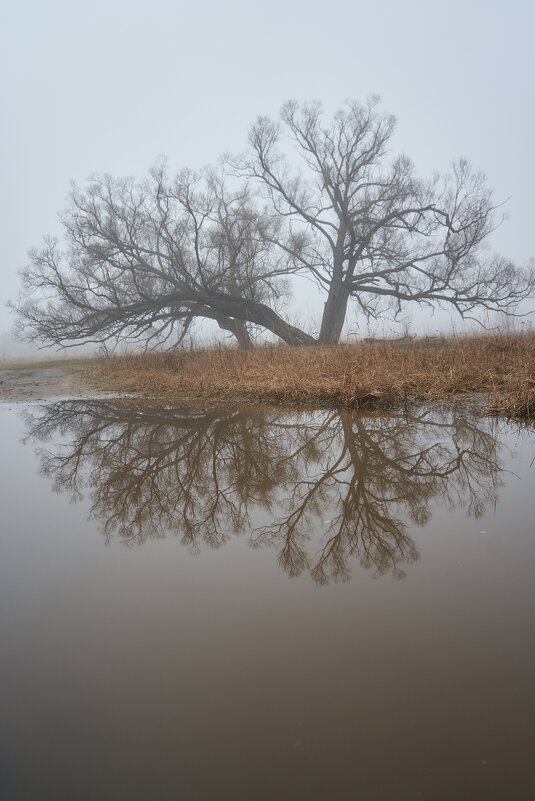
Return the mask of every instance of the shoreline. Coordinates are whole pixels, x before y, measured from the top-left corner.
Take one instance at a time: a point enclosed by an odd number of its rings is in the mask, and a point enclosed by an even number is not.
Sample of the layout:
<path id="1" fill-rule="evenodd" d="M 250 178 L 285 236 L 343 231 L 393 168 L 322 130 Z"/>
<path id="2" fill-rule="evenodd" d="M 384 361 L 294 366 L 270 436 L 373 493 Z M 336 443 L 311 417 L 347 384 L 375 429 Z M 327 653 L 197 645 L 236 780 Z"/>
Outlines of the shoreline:
<path id="1" fill-rule="evenodd" d="M 62 396 L 76 396 L 82 393 L 82 383 L 80 379 L 79 368 L 63 366 L 59 367 L 44 362 L 36 367 L 33 363 L 27 366 L 23 364 L 0 366 L 0 403 L 17 403 L 44 400 Z"/>
<path id="2" fill-rule="evenodd" d="M 267 345 L 248 351 L 221 347 L 140 354 L 129 354 L 93 361 L 88 365 L 86 377 L 89 384 L 107 393 L 126 393 L 168 401 L 172 399 L 248 401 L 293 407 L 369 409 L 388 411 L 414 405 L 457 402 L 477 398 L 477 408 L 485 413 L 526 420 L 535 420 L 535 333 L 513 334 L 454 337 L 436 342 L 421 340 L 346 344 L 297 348 Z"/>
<path id="3" fill-rule="evenodd" d="M 330 347 L 290 348 L 267 345 L 245 352 L 223 347 L 123 355 L 104 359 L 57 360 L 0 364 L 0 402 L 12 403 L 42 401 L 57 398 L 99 397 L 117 401 L 158 404 L 212 402 L 218 401 L 259 404 L 298 409 L 347 409 L 388 412 L 416 406 L 434 405 L 469 404 L 475 413 L 493 415 L 528 422 L 535 420 L 535 334 L 509 334 L 458 338 L 430 344 L 425 341 L 344 344 Z"/>
<path id="4" fill-rule="evenodd" d="M 88 379 L 83 367 L 55 366 L 43 365 L 19 366 L 8 368 L 0 367 L 0 405 L 30 403 L 63 399 L 99 399 L 127 405 L 157 406 L 181 404 L 217 403 L 255 406 L 259 405 L 298 411 L 349 409 L 374 414 L 386 414 L 401 411 L 403 404 L 384 406 L 372 403 L 351 404 L 305 397 L 282 400 L 276 397 L 241 394 L 221 394 L 208 390 L 203 394 L 192 391 L 179 394 L 152 394 L 144 392 L 130 392 L 114 391 L 111 386 L 98 386 Z M 436 401 L 412 401 L 410 405 L 433 406 L 467 404 L 475 414 L 488 413 L 484 405 L 483 393 L 468 393 Z"/>

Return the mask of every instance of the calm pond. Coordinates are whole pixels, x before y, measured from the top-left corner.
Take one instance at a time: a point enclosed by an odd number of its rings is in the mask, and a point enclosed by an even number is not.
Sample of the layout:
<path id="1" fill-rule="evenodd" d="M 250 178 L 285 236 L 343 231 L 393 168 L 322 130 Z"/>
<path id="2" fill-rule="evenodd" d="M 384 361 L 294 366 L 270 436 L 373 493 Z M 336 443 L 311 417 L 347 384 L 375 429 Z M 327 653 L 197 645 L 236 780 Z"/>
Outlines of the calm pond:
<path id="1" fill-rule="evenodd" d="M 527 801 L 535 798 L 535 656 L 533 614 L 535 598 L 535 431 L 471 414 L 466 408 L 379 416 L 330 411 L 300 413 L 224 404 L 154 408 L 92 399 L 19 406 L 1 405 L 0 715 L 0 799 L 14 800 L 160 801 L 398 799 Z"/>

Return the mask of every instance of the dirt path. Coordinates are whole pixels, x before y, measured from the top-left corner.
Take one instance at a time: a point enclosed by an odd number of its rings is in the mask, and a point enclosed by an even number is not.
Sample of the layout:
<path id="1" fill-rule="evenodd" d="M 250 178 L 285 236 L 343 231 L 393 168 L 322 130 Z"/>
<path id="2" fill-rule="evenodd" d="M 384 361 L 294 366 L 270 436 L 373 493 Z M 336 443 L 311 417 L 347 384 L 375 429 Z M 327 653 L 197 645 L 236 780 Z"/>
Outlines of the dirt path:
<path id="1" fill-rule="evenodd" d="M 19 365 L 0 369 L 0 402 L 25 402 L 37 400 L 43 400 L 56 397 L 77 397 L 84 395 L 91 394 L 87 387 L 82 384 L 79 375 L 79 369 L 72 365 L 48 365 L 38 366 L 32 364 L 28 365 Z"/>

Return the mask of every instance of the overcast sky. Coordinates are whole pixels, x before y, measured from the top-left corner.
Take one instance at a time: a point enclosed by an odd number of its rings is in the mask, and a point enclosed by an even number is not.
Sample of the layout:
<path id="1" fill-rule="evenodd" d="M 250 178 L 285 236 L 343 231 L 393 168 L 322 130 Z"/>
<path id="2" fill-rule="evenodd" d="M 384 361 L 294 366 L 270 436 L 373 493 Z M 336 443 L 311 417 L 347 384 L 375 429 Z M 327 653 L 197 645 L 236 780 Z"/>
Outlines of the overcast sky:
<path id="1" fill-rule="evenodd" d="M 533 185 L 535 176 L 534 124 L 535 120 L 534 30 L 535 4 L 527 0 L 433 3 L 421 0 L 359 2 L 271 0 L 263 4 L 235 0 L 188 3 L 166 0 L 93 0 L 84 3 L 73 0 L 3 0 L 0 13 L 2 191 L 1 196 L 2 254 L 0 296 L 0 333 L 11 325 L 5 303 L 18 294 L 18 269 L 25 263 L 26 253 L 46 233 L 60 233 L 56 215 L 64 205 L 70 179 L 82 184 L 92 172 L 142 176 L 159 155 L 166 154 L 173 168 L 213 163 L 223 151 L 239 151 L 245 147 L 247 128 L 259 114 L 276 115 L 284 99 L 321 100 L 332 111 L 349 98 L 364 100 L 370 94 L 380 94 L 384 108 L 399 117 L 395 145 L 412 157 L 422 175 L 446 168 L 453 159 L 464 156 L 485 171 L 498 200 L 506 200 L 509 219 L 493 237 L 494 248 L 522 264 L 535 254 Z"/>

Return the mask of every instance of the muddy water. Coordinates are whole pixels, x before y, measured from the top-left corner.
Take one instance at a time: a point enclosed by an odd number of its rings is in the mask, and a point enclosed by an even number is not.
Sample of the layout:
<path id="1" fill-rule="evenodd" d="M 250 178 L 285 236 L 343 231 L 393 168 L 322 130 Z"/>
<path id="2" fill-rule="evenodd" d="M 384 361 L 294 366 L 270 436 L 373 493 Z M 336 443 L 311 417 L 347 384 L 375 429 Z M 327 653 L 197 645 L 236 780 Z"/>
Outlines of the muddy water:
<path id="1" fill-rule="evenodd" d="M 60 402 L 14 409 L 1 405 L 0 716 L 0 799 L 15 799 L 186 799 L 532 799 L 535 795 L 535 650 L 533 636 L 535 541 L 535 433 L 471 416 L 466 410 L 378 418 L 326 411 L 300 415 L 218 406 L 203 408 L 133 408 L 95 400 Z"/>

